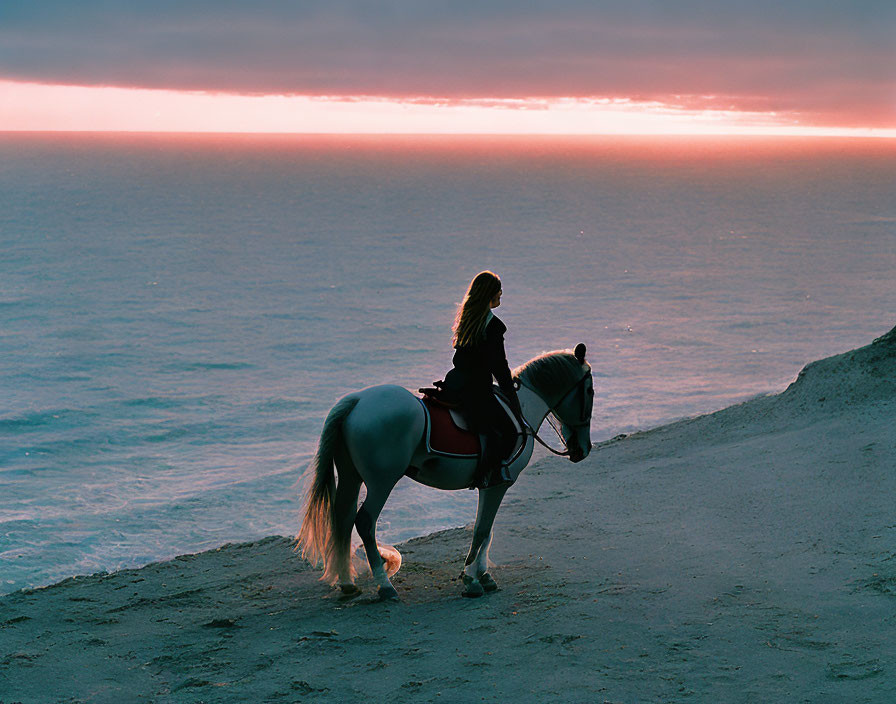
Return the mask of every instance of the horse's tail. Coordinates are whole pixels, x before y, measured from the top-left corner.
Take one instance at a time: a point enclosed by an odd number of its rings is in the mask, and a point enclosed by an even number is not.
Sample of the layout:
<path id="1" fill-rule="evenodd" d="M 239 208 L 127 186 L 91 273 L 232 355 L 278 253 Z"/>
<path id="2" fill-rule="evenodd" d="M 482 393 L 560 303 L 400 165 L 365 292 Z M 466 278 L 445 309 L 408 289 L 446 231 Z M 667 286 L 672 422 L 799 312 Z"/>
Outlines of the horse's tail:
<path id="1" fill-rule="evenodd" d="M 323 563 L 325 570 L 322 580 L 333 582 L 338 575 L 333 574 L 335 566 L 334 553 L 337 547 L 335 543 L 333 507 L 336 484 L 334 469 L 334 455 L 342 434 L 342 425 L 359 400 L 357 396 L 347 396 L 339 401 L 331 410 L 326 419 L 317 450 L 306 471 L 310 484 L 306 494 L 303 520 L 297 538 L 296 550 L 301 550 L 301 556 L 314 564 Z"/>

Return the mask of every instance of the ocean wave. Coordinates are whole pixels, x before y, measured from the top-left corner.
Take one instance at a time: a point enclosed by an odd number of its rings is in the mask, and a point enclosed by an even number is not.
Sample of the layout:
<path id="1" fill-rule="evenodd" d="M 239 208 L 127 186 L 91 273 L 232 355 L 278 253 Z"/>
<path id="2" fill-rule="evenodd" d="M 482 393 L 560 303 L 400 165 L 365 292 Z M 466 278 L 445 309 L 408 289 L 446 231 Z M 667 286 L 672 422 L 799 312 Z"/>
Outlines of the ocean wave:
<path id="1" fill-rule="evenodd" d="M 0 311 L 8 309 L 15 309 L 23 307 L 31 307 L 39 305 L 39 301 L 32 299 L 23 298 L 19 299 L 0 299 Z"/>
<path id="2" fill-rule="evenodd" d="M 184 362 L 169 364 L 162 368 L 162 371 L 171 372 L 190 372 L 213 371 L 244 370 L 255 368 L 256 365 L 246 362 Z"/>
<path id="3" fill-rule="evenodd" d="M 131 408 L 141 408 L 167 410 L 196 404 L 197 406 L 203 400 L 213 397 L 165 397 L 154 396 L 150 397 L 134 398 L 118 402 L 122 407 Z"/>
<path id="4" fill-rule="evenodd" d="M 78 409 L 52 409 L 44 411 L 39 411 L 16 417 L 0 419 L 0 433 L 19 433 L 34 430 L 42 430 L 51 425 L 64 425 L 68 427 L 73 427 L 90 423 L 99 415 L 95 412 Z"/>
<path id="5" fill-rule="evenodd" d="M 306 410 L 312 406 L 311 402 L 292 399 L 277 398 L 261 402 L 255 405 L 255 409 L 260 412 L 266 413 L 285 412 Z"/>
<path id="6" fill-rule="evenodd" d="M 86 455 L 103 454 L 115 451 L 115 445 L 120 444 L 115 441 L 114 437 L 107 434 L 102 434 L 91 436 L 85 436 L 68 439 L 55 440 L 20 446 L 17 451 L 38 458 L 45 456 L 60 456 L 69 459 L 75 459 Z"/>
<path id="7" fill-rule="evenodd" d="M 285 343 L 284 342 L 273 344 L 268 346 L 268 349 L 280 352 L 285 352 L 295 354 L 302 354 L 315 347 L 319 343 L 313 342 L 293 342 Z"/>

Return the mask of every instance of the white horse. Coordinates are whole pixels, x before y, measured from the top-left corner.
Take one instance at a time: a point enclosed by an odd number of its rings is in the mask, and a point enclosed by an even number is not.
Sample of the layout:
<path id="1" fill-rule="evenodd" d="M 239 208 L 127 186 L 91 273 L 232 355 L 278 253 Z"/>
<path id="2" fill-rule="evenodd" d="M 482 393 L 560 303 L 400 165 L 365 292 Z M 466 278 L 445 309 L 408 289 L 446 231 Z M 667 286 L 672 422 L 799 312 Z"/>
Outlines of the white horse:
<path id="1" fill-rule="evenodd" d="M 429 452 L 425 436 L 426 413 L 420 399 L 403 387 L 383 384 L 352 393 L 339 400 L 327 416 L 316 453 L 308 468 L 310 484 L 307 491 L 304 518 L 296 541 L 304 557 L 325 567 L 322 580 L 339 585 L 346 598 L 359 594 L 350 557 L 351 527 L 357 527 L 381 600 L 398 600 L 398 595 L 389 578 L 375 535 L 376 522 L 387 499 L 398 480 L 406 474 L 422 484 L 442 490 L 458 490 L 470 487 L 478 459 L 449 457 Z M 542 354 L 513 371 L 523 417 L 528 425 L 521 446 L 508 470 L 514 481 L 530 460 L 538 430 L 550 412 L 560 421 L 562 439 L 568 450 L 562 453 L 575 463 L 585 458 L 591 450 L 590 427 L 594 390 L 590 365 L 585 360 L 585 344 L 579 344 L 573 352 L 559 351 Z M 488 553 L 494 519 L 508 486 L 504 484 L 479 490 L 478 507 L 472 542 L 463 572 L 464 596 L 478 596 L 497 587 L 487 571 Z M 358 509 L 358 498 L 362 481 L 367 487 L 366 499 Z M 338 484 L 334 475 L 334 462 L 338 475 Z"/>

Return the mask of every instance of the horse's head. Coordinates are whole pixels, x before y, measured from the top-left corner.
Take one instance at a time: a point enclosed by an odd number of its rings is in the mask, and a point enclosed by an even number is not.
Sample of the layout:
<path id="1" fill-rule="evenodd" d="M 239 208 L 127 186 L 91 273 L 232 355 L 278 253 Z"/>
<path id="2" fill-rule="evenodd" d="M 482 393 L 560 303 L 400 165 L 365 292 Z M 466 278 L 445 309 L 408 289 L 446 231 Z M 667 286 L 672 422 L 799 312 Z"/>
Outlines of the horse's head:
<path id="1" fill-rule="evenodd" d="M 589 455 L 592 445 L 590 439 L 590 425 L 593 407 L 594 389 L 590 365 L 585 362 L 586 345 L 579 343 L 574 350 L 574 355 L 580 367 L 580 375 L 578 380 L 561 398 L 551 410 L 561 423 L 561 432 L 572 462 L 579 462 Z"/>
<path id="2" fill-rule="evenodd" d="M 545 400 L 551 413 L 560 421 L 560 431 L 571 461 L 578 462 L 587 457 L 591 449 L 590 426 L 594 393 L 591 366 L 585 361 L 586 347 L 580 342 L 573 352 L 563 351 L 545 353 L 523 365 L 516 372 L 522 382 L 531 388 Z"/>

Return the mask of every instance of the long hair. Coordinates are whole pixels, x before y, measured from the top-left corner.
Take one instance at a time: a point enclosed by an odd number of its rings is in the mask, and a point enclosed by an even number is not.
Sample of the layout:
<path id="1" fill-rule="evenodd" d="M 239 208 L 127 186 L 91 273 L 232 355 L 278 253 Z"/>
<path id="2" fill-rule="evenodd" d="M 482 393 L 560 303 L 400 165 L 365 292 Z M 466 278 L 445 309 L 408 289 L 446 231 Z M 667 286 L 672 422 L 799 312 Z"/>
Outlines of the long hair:
<path id="1" fill-rule="evenodd" d="M 501 282 L 499 277 L 491 271 L 483 271 L 474 277 L 462 301 L 458 307 L 453 328 L 453 342 L 455 347 L 464 347 L 475 343 L 483 337 L 491 308 L 490 303 L 501 290 Z"/>

